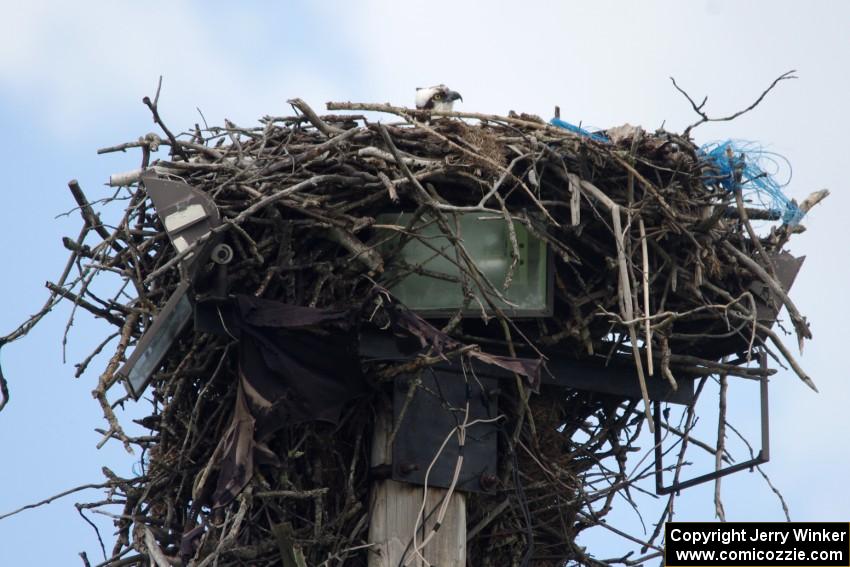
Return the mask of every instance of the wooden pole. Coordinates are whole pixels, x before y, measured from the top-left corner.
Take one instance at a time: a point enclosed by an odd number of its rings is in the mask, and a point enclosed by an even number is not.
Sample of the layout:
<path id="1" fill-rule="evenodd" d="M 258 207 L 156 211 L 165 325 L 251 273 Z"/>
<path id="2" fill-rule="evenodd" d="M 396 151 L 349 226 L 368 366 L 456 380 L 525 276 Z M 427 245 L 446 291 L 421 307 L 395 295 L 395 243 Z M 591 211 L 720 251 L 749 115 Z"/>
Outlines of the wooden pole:
<path id="1" fill-rule="evenodd" d="M 421 556 L 414 551 L 414 531 L 425 494 L 425 489 L 417 485 L 384 479 L 375 481 L 372 486 L 369 540 L 371 544 L 368 567 L 425 567 L 432 565 L 436 567 L 466 567 L 466 519 L 465 496 L 459 492 L 454 492 L 451 496 L 446 514 L 437 532 L 422 549 L 422 542 L 431 532 L 447 490 L 440 488 L 428 487 L 427 500 L 423 515 L 429 518 L 425 522 L 420 519 L 416 533 L 416 545 Z M 391 465 L 392 450 L 388 442 L 393 428 L 391 400 L 386 400 L 381 406 L 377 415 L 371 455 L 372 466 Z"/>

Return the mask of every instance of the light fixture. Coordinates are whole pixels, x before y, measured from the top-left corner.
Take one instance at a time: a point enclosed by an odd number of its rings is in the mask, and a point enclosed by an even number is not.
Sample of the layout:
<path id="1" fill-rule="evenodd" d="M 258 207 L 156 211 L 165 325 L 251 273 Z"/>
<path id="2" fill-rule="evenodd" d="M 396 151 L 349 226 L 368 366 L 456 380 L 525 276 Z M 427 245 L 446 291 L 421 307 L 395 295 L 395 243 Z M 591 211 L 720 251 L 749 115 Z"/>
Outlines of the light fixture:
<path id="1" fill-rule="evenodd" d="M 551 255 L 545 242 L 535 237 L 522 222 L 513 222 L 519 257 L 511 275 L 510 285 L 505 289 L 504 285 L 513 259 L 509 228 L 505 218 L 485 213 L 465 212 L 445 215 L 452 234 L 457 237 L 486 281 L 479 277 L 480 284 L 467 277 L 467 283 L 475 296 L 463 312 L 465 316 L 480 316 L 484 312 L 494 314 L 488 300 L 511 317 L 543 317 L 551 315 L 553 300 Z M 407 213 L 378 215 L 376 225 L 381 251 L 392 260 L 385 280 L 394 296 L 409 308 L 426 317 L 449 316 L 463 306 L 464 296 L 461 267 L 468 265 L 432 216 Z"/>
<path id="2" fill-rule="evenodd" d="M 160 366 L 171 346 L 192 318 L 193 308 L 190 298 L 190 291 L 199 267 L 212 255 L 215 262 L 224 264 L 232 260 L 233 254 L 228 245 L 216 243 L 212 230 L 221 224 L 219 213 L 213 200 L 203 192 L 182 182 L 160 179 L 154 174 L 147 174 L 142 177 L 146 193 L 151 200 L 171 242 L 178 254 L 185 253 L 180 262 L 181 281 L 140 339 L 127 361 L 117 373 L 123 379 L 129 394 L 136 399 L 140 397 L 149 383 L 153 374 Z"/>

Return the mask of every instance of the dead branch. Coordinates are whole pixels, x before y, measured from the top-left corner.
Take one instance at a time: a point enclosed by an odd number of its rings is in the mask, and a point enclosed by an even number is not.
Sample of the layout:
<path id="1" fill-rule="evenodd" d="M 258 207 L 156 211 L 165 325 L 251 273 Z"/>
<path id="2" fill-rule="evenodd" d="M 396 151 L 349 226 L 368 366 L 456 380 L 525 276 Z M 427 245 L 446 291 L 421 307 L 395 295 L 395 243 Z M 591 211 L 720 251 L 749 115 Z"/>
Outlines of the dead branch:
<path id="1" fill-rule="evenodd" d="M 710 118 L 703 109 L 708 99 L 707 95 L 700 104 L 696 104 L 689 94 L 678 85 L 673 77 L 670 78 L 674 86 L 688 101 L 691 105 L 695 113 L 699 115 L 701 119 L 686 128 L 682 134 L 687 137 L 692 129 L 706 122 L 714 122 L 731 121 L 748 112 L 754 109 L 777 84 L 782 81 L 799 78 L 793 74 L 797 71 L 791 70 L 777 77 L 760 95 L 753 103 L 744 109 L 727 116 L 720 118 Z"/>

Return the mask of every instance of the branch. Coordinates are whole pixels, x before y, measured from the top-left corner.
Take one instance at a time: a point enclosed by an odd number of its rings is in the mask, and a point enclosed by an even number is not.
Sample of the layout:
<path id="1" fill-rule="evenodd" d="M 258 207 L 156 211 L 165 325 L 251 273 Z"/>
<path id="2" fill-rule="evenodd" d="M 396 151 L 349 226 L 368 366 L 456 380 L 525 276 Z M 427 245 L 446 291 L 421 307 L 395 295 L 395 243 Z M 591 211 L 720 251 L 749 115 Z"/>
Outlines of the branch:
<path id="1" fill-rule="evenodd" d="M 36 503 L 26 505 L 11 512 L 0 515 L 0 520 L 10 517 L 28 509 L 32 509 L 44 505 L 48 504 L 55 500 L 74 493 L 89 489 L 98 489 L 112 487 L 114 483 L 110 481 L 105 483 L 95 484 L 85 484 L 59 493 L 49 497 Z"/>
<path id="2" fill-rule="evenodd" d="M 299 98 L 295 98 L 287 101 L 287 102 L 299 111 L 304 114 L 308 121 L 324 134 L 329 137 L 343 133 L 345 130 L 341 128 L 327 124 L 325 121 L 320 118 L 306 102 Z"/>
<path id="3" fill-rule="evenodd" d="M 763 281 L 770 289 L 782 302 L 785 306 L 793 323 L 798 336 L 799 349 L 802 351 L 804 338 L 813 338 L 805 318 L 800 313 L 779 282 L 774 278 L 760 265 L 745 254 L 736 248 L 728 241 L 723 241 L 722 246 L 726 250 L 742 264 Z"/>
<path id="4" fill-rule="evenodd" d="M 162 81 L 162 76 L 160 76 L 154 101 L 151 101 L 149 97 L 145 96 L 142 101 L 152 112 L 154 122 L 159 125 L 168 138 L 171 143 L 172 148 L 175 153 L 179 154 L 182 159 L 186 161 L 189 161 L 188 155 L 186 154 L 181 145 L 173 134 L 162 121 L 158 111 L 158 105 L 157 107 Z"/>
<path id="5" fill-rule="evenodd" d="M 693 109 L 701 118 L 696 122 L 687 127 L 682 134 L 687 137 L 692 129 L 706 122 L 713 122 L 730 121 L 754 109 L 777 84 L 782 81 L 799 78 L 793 74 L 797 70 L 791 70 L 784 73 L 775 79 L 768 88 L 764 90 L 758 98 L 750 105 L 746 108 L 728 116 L 717 118 L 712 118 L 707 115 L 703 109 L 707 101 L 707 95 L 698 106 L 688 93 L 678 85 L 672 75 L 670 78 L 675 88 L 686 97 Z"/>

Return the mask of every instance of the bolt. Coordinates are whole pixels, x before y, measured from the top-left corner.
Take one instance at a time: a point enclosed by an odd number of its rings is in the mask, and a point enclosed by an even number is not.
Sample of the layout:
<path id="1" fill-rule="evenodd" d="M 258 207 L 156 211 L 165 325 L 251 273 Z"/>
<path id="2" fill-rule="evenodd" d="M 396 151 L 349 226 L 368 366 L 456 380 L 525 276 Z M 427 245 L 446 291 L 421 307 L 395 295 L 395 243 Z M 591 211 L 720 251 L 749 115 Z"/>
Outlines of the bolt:
<path id="1" fill-rule="evenodd" d="M 399 468 L 400 473 L 405 476 L 406 476 L 415 471 L 419 470 L 419 465 L 414 463 L 402 463 Z"/>
<path id="2" fill-rule="evenodd" d="M 227 244 L 221 243 L 216 246 L 213 250 L 211 256 L 213 261 L 219 264 L 228 264 L 233 258 L 233 251 L 231 247 Z"/>
<path id="3" fill-rule="evenodd" d="M 479 479 L 480 486 L 486 491 L 494 490 L 498 482 L 498 479 L 495 475 L 487 473 L 482 473 Z"/>

